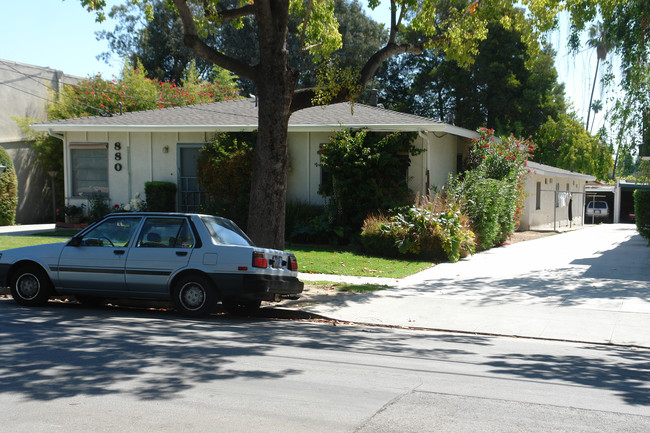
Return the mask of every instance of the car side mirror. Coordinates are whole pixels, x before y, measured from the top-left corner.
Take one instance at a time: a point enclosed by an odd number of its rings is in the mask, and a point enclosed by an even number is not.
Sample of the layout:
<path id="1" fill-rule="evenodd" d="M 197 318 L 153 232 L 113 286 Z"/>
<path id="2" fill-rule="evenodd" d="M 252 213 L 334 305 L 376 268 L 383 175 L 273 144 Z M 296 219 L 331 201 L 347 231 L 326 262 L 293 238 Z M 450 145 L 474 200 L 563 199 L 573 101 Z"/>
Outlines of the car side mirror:
<path id="1" fill-rule="evenodd" d="M 74 236 L 76 237 L 71 238 L 67 245 L 70 246 L 77 247 L 81 245 L 82 243 L 82 238 L 80 237 Z"/>

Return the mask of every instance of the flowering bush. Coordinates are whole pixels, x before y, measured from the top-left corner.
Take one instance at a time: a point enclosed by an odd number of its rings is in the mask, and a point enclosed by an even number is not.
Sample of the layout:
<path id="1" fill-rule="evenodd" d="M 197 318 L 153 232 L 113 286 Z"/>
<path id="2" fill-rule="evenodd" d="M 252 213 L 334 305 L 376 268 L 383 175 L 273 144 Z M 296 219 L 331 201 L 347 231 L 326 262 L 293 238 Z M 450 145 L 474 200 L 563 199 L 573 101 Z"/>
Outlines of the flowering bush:
<path id="1" fill-rule="evenodd" d="M 140 199 L 140 194 L 136 194 L 135 198 L 131 199 L 128 204 L 115 204 L 112 209 L 112 212 L 138 212 L 146 209 L 146 202 Z"/>
<path id="2" fill-rule="evenodd" d="M 235 83 L 229 75 L 215 71 L 216 79 L 212 82 L 200 80 L 196 68 L 193 63 L 186 72 L 186 78 L 179 84 L 147 78 L 146 71 L 139 62 L 135 67 L 127 63 L 122 72 L 122 76 L 116 80 L 104 80 L 100 74 L 80 81 L 74 86 L 66 86 L 63 91 L 63 97 L 56 100 L 48 109 L 49 118 L 53 120 L 95 115 L 116 114 L 123 112 L 130 112 L 229 100 L 238 98 L 239 94 Z"/>
<path id="3" fill-rule="evenodd" d="M 472 227 L 477 236 L 477 248 L 486 249 L 504 242 L 516 229 L 523 207 L 525 199 L 524 179 L 528 172 L 527 161 L 535 147 L 529 141 L 510 137 L 496 138 L 493 130 L 483 128 L 479 130 L 480 137 L 472 142 L 468 159 L 468 170 L 456 178 L 449 179 L 448 192 L 460 202 L 464 213 L 469 217 Z"/>

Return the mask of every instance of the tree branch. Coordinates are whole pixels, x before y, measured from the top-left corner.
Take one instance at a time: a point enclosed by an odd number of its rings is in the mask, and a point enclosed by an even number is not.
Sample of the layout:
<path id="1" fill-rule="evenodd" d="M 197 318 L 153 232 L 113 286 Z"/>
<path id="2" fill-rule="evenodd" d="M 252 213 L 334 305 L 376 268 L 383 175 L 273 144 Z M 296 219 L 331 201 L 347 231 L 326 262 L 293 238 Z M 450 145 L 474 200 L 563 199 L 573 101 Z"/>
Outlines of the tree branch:
<path id="1" fill-rule="evenodd" d="M 358 83 L 362 89 L 366 87 L 381 64 L 389 58 L 395 55 L 407 53 L 416 54 L 422 54 L 424 51 L 424 43 L 414 44 L 393 44 L 389 43 L 384 47 L 371 56 L 362 69 Z M 313 106 L 312 100 L 316 96 L 317 88 L 306 88 L 297 90 L 294 93 L 290 110 L 292 113 L 299 110 Z M 350 99 L 351 95 L 348 89 L 343 89 L 340 93 L 332 97 L 331 103 L 336 103 L 343 102 Z"/>
<path id="2" fill-rule="evenodd" d="M 210 46 L 200 39 L 194 21 L 194 17 L 190 9 L 187 4 L 187 0 L 173 0 L 183 24 L 184 34 L 184 44 L 198 55 L 215 64 L 232 72 L 241 77 L 247 78 L 256 82 L 256 68 L 252 65 L 233 58 L 222 53 Z"/>
<path id="3" fill-rule="evenodd" d="M 231 20 L 248 16 L 254 15 L 254 4 L 247 4 L 247 5 L 234 9 L 226 9 L 218 11 L 218 20 Z"/>

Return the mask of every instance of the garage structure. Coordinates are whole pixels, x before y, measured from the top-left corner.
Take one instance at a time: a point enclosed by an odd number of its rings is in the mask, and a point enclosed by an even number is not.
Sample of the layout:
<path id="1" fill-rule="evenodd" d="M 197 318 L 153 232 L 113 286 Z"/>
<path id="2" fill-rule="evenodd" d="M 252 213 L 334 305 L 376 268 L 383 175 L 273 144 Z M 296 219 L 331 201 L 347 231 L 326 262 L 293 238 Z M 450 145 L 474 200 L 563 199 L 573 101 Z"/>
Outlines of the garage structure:
<path id="1" fill-rule="evenodd" d="M 650 189 L 650 185 L 634 183 L 619 179 L 615 185 L 610 185 L 598 183 L 589 183 L 586 188 L 586 193 L 588 200 L 597 200 L 606 201 L 611 209 L 610 218 L 604 222 L 616 223 L 635 223 L 634 212 L 634 203 L 633 194 L 636 189 Z M 588 218 L 586 223 L 592 223 L 591 219 Z M 593 221 L 598 223 L 599 221 Z"/>
<path id="2" fill-rule="evenodd" d="M 525 182 L 526 194 L 525 204 L 520 220 L 519 230 L 536 230 L 541 231 L 566 229 L 584 225 L 584 211 L 586 199 L 585 188 L 587 182 L 596 180 L 593 176 L 562 169 L 555 167 L 529 161 L 528 165 L 529 172 Z"/>

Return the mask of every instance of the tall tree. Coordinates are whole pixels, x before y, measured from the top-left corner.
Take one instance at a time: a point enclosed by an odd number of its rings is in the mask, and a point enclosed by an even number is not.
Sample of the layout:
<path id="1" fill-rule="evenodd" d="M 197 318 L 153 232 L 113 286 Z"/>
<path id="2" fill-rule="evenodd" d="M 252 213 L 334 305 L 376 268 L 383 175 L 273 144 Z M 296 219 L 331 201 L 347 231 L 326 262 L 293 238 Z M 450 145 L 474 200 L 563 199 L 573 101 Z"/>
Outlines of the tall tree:
<path id="1" fill-rule="evenodd" d="M 113 6 L 108 16 L 118 22 L 113 31 L 103 30 L 96 33 L 97 40 L 107 40 L 110 51 L 101 54 L 97 57 L 109 63 L 112 53 L 120 59 L 134 65 L 141 62 L 149 78 L 164 81 L 169 81 L 180 84 L 186 70 L 193 61 L 201 78 L 208 78 L 213 66 L 211 62 L 196 56 L 193 51 L 183 44 L 183 27 L 180 19 L 173 9 L 168 8 L 163 0 L 151 0 L 151 4 L 126 2 L 126 4 Z M 210 35 L 211 42 L 216 42 L 217 37 Z"/>
<path id="2" fill-rule="evenodd" d="M 596 50 L 596 67 L 588 107 L 588 111 L 585 128 L 588 132 L 590 130 L 589 125 L 590 116 L 592 109 L 597 113 L 602 107 L 600 107 L 596 111 L 592 105 L 594 92 L 598 76 L 599 64 L 605 61 L 608 54 L 611 48 L 611 44 L 605 30 L 600 22 L 599 22 L 589 27 L 589 38 L 587 42 L 588 45 Z"/>
<path id="3" fill-rule="evenodd" d="M 426 48 L 437 48 L 461 64 L 468 64 L 476 53 L 478 44 L 486 35 L 486 18 L 501 1 L 495 0 L 470 1 L 466 0 L 389 0 L 391 20 L 388 37 L 384 45 L 367 59 L 360 70 L 344 69 L 329 60 L 330 54 L 341 47 L 341 37 L 334 14 L 334 0 L 242 0 L 235 6 L 216 0 L 172 0 L 184 27 L 184 43 L 199 56 L 255 83 L 259 104 L 258 136 L 254 156 L 248 232 L 259 245 L 283 248 L 288 159 L 286 141 L 290 114 L 317 103 L 323 104 L 355 99 L 384 61 L 395 55 L 407 53 L 422 54 Z M 252 20 L 259 49 L 259 60 L 254 62 L 238 59 L 209 44 L 207 36 L 214 28 L 231 23 L 238 25 L 245 19 Z M 298 88 L 303 72 L 290 62 L 292 49 L 288 43 L 290 33 L 298 38 L 298 55 L 310 56 L 319 76 L 318 87 Z M 546 3 L 560 0 L 527 0 L 531 11 L 537 18 L 536 24 L 546 29 L 553 25 L 555 9 L 549 14 Z M 102 18 L 101 10 L 105 5 L 105 0 L 80 0 L 83 5 L 92 10 L 99 10 L 98 20 Z M 300 24 L 294 29 L 290 27 L 290 16 L 296 16 Z M 369 7 L 377 8 L 379 0 L 368 0 Z"/>
<path id="4" fill-rule="evenodd" d="M 110 51 L 98 56 L 107 62 L 111 60 L 111 53 L 134 64 L 141 61 L 150 78 L 180 83 L 184 70 L 193 59 L 197 59 L 196 64 L 202 78 L 208 78 L 213 65 L 203 58 L 195 56 L 194 52 L 183 44 L 183 26 L 177 13 L 162 0 L 151 0 L 150 4 L 145 3 L 118 5 L 111 9 L 109 16 L 117 21 L 114 31 L 97 31 L 97 38 L 107 40 Z M 334 0 L 334 14 L 339 24 L 339 31 L 342 37 L 342 47 L 331 55 L 343 65 L 355 69 L 360 69 L 367 58 L 379 49 L 388 35 L 382 24 L 378 24 L 365 14 L 361 5 L 357 0 Z M 207 36 L 207 41 L 229 56 L 250 63 L 259 62 L 259 51 L 254 20 L 244 16 L 236 27 L 228 25 L 217 28 Z M 300 24 L 296 16 L 290 16 L 289 28 L 295 31 L 289 33 L 287 43 L 290 49 L 292 67 L 305 71 L 299 78 L 298 87 L 315 86 L 318 79 L 310 68 L 310 59 L 302 54 L 298 47 L 300 34 L 295 30 Z M 244 95 L 256 94 L 254 82 L 237 76 L 238 85 Z M 230 0 L 227 4 L 234 5 L 238 2 Z"/>
<path id="5" fill-rule="evenodd" d="M 556 119 L 549 119 L 536 133 L 533 140 L 535 147 L 533 157 L 534 161 L 564 169 L 592 175 L 601 180 L 606 180 L 613 165 L 611 151 L 604 141 L 603 137 L 590 135 L 583 127 L 575 113 L 562 114 Z"/>
<path id="6" fill-rule="evenodd" d="M 473 64 L 467 68 L 462 68 L 455 62 L 432 50 L 420 56 L 412 55 L 391 59 L 378 75 L 382 98 L 386 105 L 393 109 L 441 119 L 469 129 L 486 127 L 497 130 L 499 134 L 532 135 L 546 120 L 548 116 L 555 118 L 566 110 L 563 85 L 557 82 L 557 73 L 554 66 L 554 53 L 550 47 L 539 43 L 531 24 L 526 19 L 522 10 L 513 9 L 503 5 L 502 14 L 495 14 L 489 19 L 487 37 L 478 45 L 479 51 Z M 518 26 L 503 21 L 504 15 L 520 22 Z"/>

